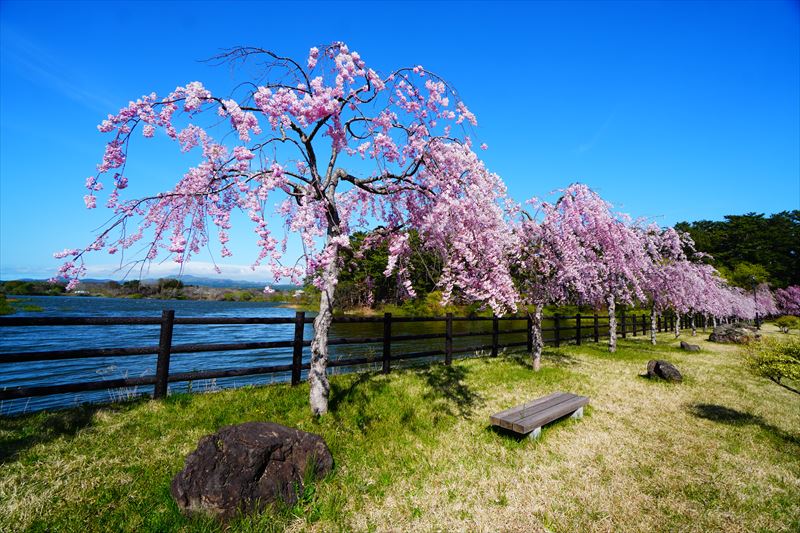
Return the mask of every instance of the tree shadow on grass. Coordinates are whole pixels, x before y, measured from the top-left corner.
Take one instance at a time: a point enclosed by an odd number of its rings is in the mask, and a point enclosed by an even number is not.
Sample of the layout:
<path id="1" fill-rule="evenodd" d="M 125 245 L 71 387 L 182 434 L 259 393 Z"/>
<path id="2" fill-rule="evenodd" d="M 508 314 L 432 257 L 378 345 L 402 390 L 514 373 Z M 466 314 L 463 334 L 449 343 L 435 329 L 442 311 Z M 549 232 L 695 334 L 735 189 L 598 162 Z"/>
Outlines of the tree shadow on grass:
<path id="1" fill-rule="evenodd" d="M 62 411 L 35 413 L 37 414 L 0 418 L 0 465 L 10 462 L 16 459 L 20 453 L 38 444 L 48 443 L 61 437 L 73 437 L 81 430 L 93 425 L 94 416 L 98 411 L 117 412 L 130 409 L 132 405 L 140 403 L 140 399 L 127 402 L 97 405 L 88 404 Z"/>
<path id="2" fill-rule="evenodd" d="M 332 380 L 329 401 L 329 407 L 331 415 L 346 424 L 353 423 L 362 433 L 367 431 L 374 421 L 376 416 L 374 399 L 383 394 L 388 386 L 387 380 L 380 378 L 381 374 L 371 371 L 352 373 L 345 379 Z"/>
<path id="3" fill-rule="evenodd" d="M 545 348 L 542 353 L 541 359 L 543 365 L 550 364 L 557 366 L 573 366 L 580 365 L 581 361 L 575 357 L 558 349 L 552 348 Z M 527 369 L 533 371 L 532 355 L 525 351 L 517 351 L 513 352 L 506 352 L 504 356 L 506 360 Z"/>
<path id="4" fill-rule="evenodd" d="M 329 404 L 330 411 L 335 411 L 343 407 L 348 404 L 362 404 L 369 401 L 369 397 L 384 390 L 387 385 L 385 380 L 378 380 L 374 379 L 380 374 L 370 371 L 351 374 L 354 378 L 350 379 L 348 384 L 340 384 L 342 380 L 331 381 L 331 390 Z"/>
<path id="5" fill-rule="evenodd" d="M 720 405 L 712 404 L 693 404 L 689 406 L 689 410 L 694 416 L 708 420 L 733 426 L 740 426 L 753 425 L 757 426 L 768 434 L 773 439 L 780 441 L 784 444 L 789 444 L 800 448 L 800 437 L 789 433 L 773 425 L 766 422 L 762 417 Z"/>
<path id="6" fill-rule="evenodd" d="M 503 358 L 508 361 L 519 366 L 527 369 L 532 370 L 532 356 L 526 352 L 522 351 L 515 351 L 513 352 L 506 352 L 503 354 Z"/>
<path id="7" fill-rule="evenodd" d="M 469 371 L 462 365 L 453 366 L 441 365 L 433 365 L 421 374 L 430 389 L 424 395 L 425 399 L 431 401 L 445 399 L 441 407 L 451 416 L 471 417 L 476 406 L 483 403 L 484 398 L 470 388 L 464 381 Z"/>
<path id="8" fill-rule="evenodd" d="M 554 363 L 557 366 L 577 366 L 581 364 L 580 360 L 573 356 L 557 349 L 551 349 L 549 350 L 544 350 L 542 356 L 543 360 Z"/>

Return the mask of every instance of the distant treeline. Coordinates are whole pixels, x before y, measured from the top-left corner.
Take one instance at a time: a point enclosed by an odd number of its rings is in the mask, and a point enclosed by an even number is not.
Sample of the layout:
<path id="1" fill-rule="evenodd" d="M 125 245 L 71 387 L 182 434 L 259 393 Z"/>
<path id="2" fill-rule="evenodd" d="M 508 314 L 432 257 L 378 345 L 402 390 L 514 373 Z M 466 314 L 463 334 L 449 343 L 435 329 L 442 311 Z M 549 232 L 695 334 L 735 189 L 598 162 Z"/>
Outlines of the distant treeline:
<path id="1" fill-rule="evenodd" d="M 99 281 L 81 282 L 73 292 L 67 294 L 63 283 L 52 283 L 45 281 L 13 280 L 0 282 L 0 294 L 19 296 L 42 295 L 71 295 L 98 296 L 135 299 L 140 298 L 233 301 L 262 301 L 305 303 L 306 297 L 291 289 L 274 292 L 268 295 L 259 289 L 249 288 L 232 288 L 185 285 L 181 280 L 172 278 L 163 278 L 154 281 L 146 282 L 138 280 L 130 280 L 122 282 L 112 281 Z"/>
<path id="2" fill-rule="evenodd" d="M 17 295 L 63 295 L 66 291 L 64 283 L 51 283 L 47 281 L 13 280 L 8 281 L 0 281 L 0 294 Z"/>
<path id="3" fill-rule="evenodd" d="M 751 288 L 754 276 L 757 282 L 768 282 L 774 289 L 800 284 L 800 209 L 777 213 L 765 218 L 764 214 L 726 215 L 723 221 L 702 220 L 694 222 L 682 222 L 675 225 L 676 229 L 689 233 L 695 242 L 697 250 L 709 254 L 714 257 L 713 265 L 734 285 L 745 288 Z"/>
<path id="4" fill-rule="evenodd" d="M 343 267 L 336 290 L 336 306 L 342 309 L 350 309 L 364 307 L 373 307 L 377 304 L 391 304 L 398 305 L 408 300 L 408 296 L 395 275 L 385 276 L 389 255 L 388 243 L 384 242 L 376 246 L 368 247 L 364 245 L 367 234 L 363 232 L 357 232 L 351 238 L 351 247 L 342 252 Z M 409 242 L 412 252 L 408 269 L 411 283 L 419 299 L 425 299 L 427 295 L 433 291 L 441 275 L 442 267 L 441 261 L 434 255 L 424 251 L 418 233 L 412 229 L 409 235 Z"/>

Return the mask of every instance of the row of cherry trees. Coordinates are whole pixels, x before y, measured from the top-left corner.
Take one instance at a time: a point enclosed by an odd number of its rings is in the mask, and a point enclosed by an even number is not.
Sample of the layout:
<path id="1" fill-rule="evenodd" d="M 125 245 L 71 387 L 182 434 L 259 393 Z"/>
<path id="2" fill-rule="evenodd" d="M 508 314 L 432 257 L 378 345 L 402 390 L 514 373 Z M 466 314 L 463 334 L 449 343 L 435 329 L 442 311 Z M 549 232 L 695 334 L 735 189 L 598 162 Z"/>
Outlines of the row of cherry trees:
<path id="1" fill-rule="evenodd" d="M 613 317 L 616 305 L 650 305 L 654 317 L 667 309 L 696 315 L 752 317 L 757 309 L 741 292 L 726 286 L 711 268 L 686 255 L 692 243 L 674 230 L 644 227 L 612 211 L 611 206 L 584 185 L 571 185 L 555 205 L 534 199 L 523 207 L 509 199 L 500 176 L 489 172 L 473 148 L 470 130 L 478 121 L 447 82 L 421 66 L 401 68 L 384 75 L 368 67 L 359 54 L 340 42 L 312 50 L 302 62 L 257 48 L 236 48 L 217 58 L 223 62 L 256 64 L 259 72 L 228 95 L 218 95 L 199 82 L 191 82 L 160 97 L 152 93 L 133 101 L 97 126 L 109 139 L 97 172 L 86 180 L 85 206 L 95 208 L 102 193 L 112 217 L 88 246 L 55 254 L 66 261 L 57 275 L 74 283 L 84 272 L 87 253 L 103 250 L 120 258 L 120 269 L 130 269 L 164 255 L 183 265 L 216 240 L 221 257 L 233 255 L 227 247 L 235 213 L 242 212 L 251 223 L 258 252 L 252 266 L 267 265 L 276 281 L 312 278 L 321 291 L 319 313 L 315 319 L 309 376 L 311 411 L 325 414 L 330 387 L 326 375 L 329 331 L 342 255 L 355 231 L 369 230 L 364 246 L 387 242 L 390 253 L 385 275 L 395 275 L 408 297 L 415 295 L 409 274 L 409 230 L 416 230 L 426 251 L 440 258 L 443 269 L 439 284 L 444 299 L 485 303 L 496 313 L 516 312 L 520 304 L 533 311 L 537 369 L 541 350 L 541 314 L 543 305 L 571 302 L 608 308 L 612 317 L 610 349 L 615 350 L 616 328 Z M 126 170 L 130 146 L 141 138 L 174 143 L 193 163 L 165 189 L 150 196 L 125 198 L 129 180 L 139 179 Z M 297 234 L 304 250 L 298 262 L 285 263 L 287 238 Z"/>
<path id="2" fill-rule="evenodd" d="M 655 345 L 657 316 L 667 311 L 688 316 L 694 334 L 696 316 L 705 315 L 715 322 L 718 317 L 752 319 L 757 313 L 762 316 L 775 314 L 777 309 L 769 288 L 761 284 L 752 295 L 726 284 L 715 269 L 702 261 L 703 254 L 696 253 L 690 237 L 671 228 L 663 229 L 653 225 L 644 225 L 612 210 L 612 206 L 584 184 L 574 184 L 567 188 L 555 204 L 534 199 L 528 202 L 528 210 L 520 209 L 515 231 L 520 240 L 517 261 L 519 298 L 529 306 L 534 330 L 534 368 L 538 369 L 542 346 L 541 325 L 543 305 L 569 303 L 607 309 L 609 314 L 609 351 L 616 351 L 616 305 L 649 307 L 651 318 L 651 342 Z M 676 337 L 681 325 L 676 320 Z"/>

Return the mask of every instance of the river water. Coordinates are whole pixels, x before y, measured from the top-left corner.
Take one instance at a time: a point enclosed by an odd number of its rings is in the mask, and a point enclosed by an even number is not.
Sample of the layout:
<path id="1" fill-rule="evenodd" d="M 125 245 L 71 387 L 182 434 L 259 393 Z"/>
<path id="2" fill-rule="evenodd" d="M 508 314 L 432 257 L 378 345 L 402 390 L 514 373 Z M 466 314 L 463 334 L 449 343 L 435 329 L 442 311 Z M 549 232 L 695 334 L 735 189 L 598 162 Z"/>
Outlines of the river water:
<path id="1" fill-rule="evenodd" d="M 295 310 L 272 303 L 100 298 L 96 297 L 25 297 L 44 310 L 40 312 L 18 312 L 14 317 L 160 317 L 163 309 L 174 309 L 176 317 L 294 317 Z M 16 352 L 152 346 L 158 344 L 159 326 L 129 326 L 61 326 L 0 328 L 0 353 Z M 156 355 L 137 355 L 124 357 L 94 358 L 0 364 L 0 388 L 23 386 L 42 386 L 155 375 Z M 294 324 L 264 325 L 176 325 L 173 334 L 173 344 L 284 341 L 293 339 Z M 265 350 L 172 354 L 169 372 L 239 368 L 291 364 L 292 348 L 278 348 Z M 0 415 L 69 407 L 82 403 L 116 401 L 152 392 L 152 385 L 138 387 L 56 395 L 3 401 L 0 405 Z M 290 380 L 289 373 L 170 383 L 169 392 L 204 391 Z M 454 338 L 454 350 L 491 343 L 491 322 L 454 322 L 454 333 L 470 331 L 487 333 L 486 335 Z M 339 323 L 332 326 L 330 337 L 382 337 L 383 323 L 373 323 Z M 380 359 L 382 343 L 330 346 L 331 359 L 371 356 Z M 444 332 L 444 322 L 410 322 L 392 324 L 392 336 Z M 392 354 L 444 349 L 444 339 L 392 342 Z M 525 321 L 501 321 L 501 330 L 525 328 Z M 527 337 L 523 334 L 501 335 L 501 343 L 522 342 Z M 393 366 L 431 362 L 425 359 L 405 362 L 393 362 Z M 306 324 L 304 338 L 309 341 L 313 334 L 312 324 Z M 354 369 L 330 368 L 330 373 L 340 373 Z M 380 361 L 359 368 L 379 367 Z M 303 359 L 308 362 L 309 351 L 306 347 Z"/>

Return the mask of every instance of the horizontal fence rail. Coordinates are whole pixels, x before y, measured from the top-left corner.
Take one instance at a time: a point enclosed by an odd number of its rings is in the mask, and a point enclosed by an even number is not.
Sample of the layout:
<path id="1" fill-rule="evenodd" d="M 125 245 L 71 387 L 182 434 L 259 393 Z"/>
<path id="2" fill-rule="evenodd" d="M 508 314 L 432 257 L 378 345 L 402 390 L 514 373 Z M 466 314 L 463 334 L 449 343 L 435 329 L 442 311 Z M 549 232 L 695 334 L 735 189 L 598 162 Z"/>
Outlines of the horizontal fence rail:
<path id="1" fill-rule="evenodd" d="M 153 386 L 153 399 L 166 397 L 168 383 L 243 376 L 289 373 L 291 385 L 300 384 L 303 370 L 309 370 L 310 365 L 302 360 L 303 348 L 310 346 L 312 342 L 304 338 L 304 325 L 313 323 L 313 319 L 298 311 L 294 317 L 277 318 L 193 317 L 176 317 L 173 310 L 164 310 L 160 318 L 136 317 L 0 317 L 0 327 L 89 326 L 160 326 L 158 346 L 16 352 L 0 353 L 0 364 L 21 364 L 40 361 L 57 361 L 104 357 L 157 356 L 155 375 L 130 378 L 41 386 L 8 387 L 0 390 L 0 401 L 50 395 L 149 385 Z M 454 355 L 485 351 L 496 357 L 501 349 L 524 347 L 530 354 L 533 344 L 530 316 L 478 317 L 456 317 L 450 314 L 444 317 L 394 317 L 389 312 L 382 317 L 335 317 L 334 324 L 383 323 L 383 335 L 366 337 L 341 337 L 328 339 L 330 346 L 383 344 L 376 356 L 329 360 L 328 368 L 379 364 L 383 373 L 390 373 L 393 362 L 442 356 L 445 365 L 450 365 Z M 182 325 L 294 325 L 294 338 L 280 341 L 196 344 L 172 344 L 173 327 Z M 173 354 L 259 350 L 292 347 L 292 364 L 226 369 L 215 369 L 187 372 L 170 372 L 170 360 Z M 602 315 L 555 315 L 542 317 L 553 327 L 541 327 L 542 333 L 553 333 L 543 342 L 557 347 L 565 343 L 581 344 L 585 340 L 598 342 L 607 336 L 609 317 Z M 633 336 L 650 333 L 650 314 L 627 314 L 623 311 L 618 317 L 618 335 L 624 339 L 630 332 Z M 395 323 L 444 322 L 444 332 L 435 333 L 393 335 L 392 327 Z M 393 344 L 420 340 L 435 341 L 435 349 L 404 353 L 394 353 Z M 453 324 L 465 322 L 491 322 L 491 331 L 453 332 Z M 677 316 L 664 314 L 657 317 L 656 328 L 658 332 L 675 330 Z M 453 344 L 454 338 L 491 337 L 491 343 L 457 348 Z M 505 328 L 500 325 L 511 321 L 527 323 L 525 328 Z M 525 341 L 503 341 L 510 335 L 524 333 L 528 336 Z M 706 328 L 706 318 L 697 316 L 702 321 L 694 326 Z M 685 327 L 690 323 L 687 317 L 679 322 L 679 327 Z"/>

